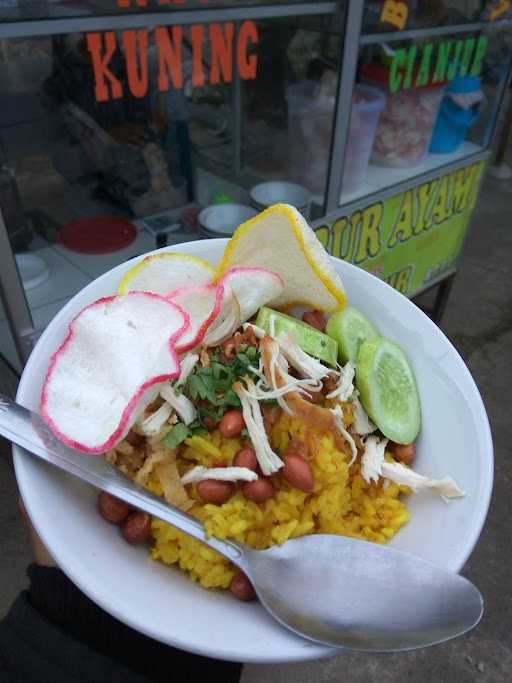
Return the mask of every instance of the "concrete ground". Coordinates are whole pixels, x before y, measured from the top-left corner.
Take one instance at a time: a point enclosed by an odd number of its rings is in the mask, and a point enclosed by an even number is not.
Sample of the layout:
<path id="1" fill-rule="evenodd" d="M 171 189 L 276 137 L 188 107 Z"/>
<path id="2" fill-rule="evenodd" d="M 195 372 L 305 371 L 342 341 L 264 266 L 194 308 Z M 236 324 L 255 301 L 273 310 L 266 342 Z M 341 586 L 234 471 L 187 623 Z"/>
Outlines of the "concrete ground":
<path id="1" fill-rule="evenodd" d="M 510 486 L 512 482 L 512 421 L 510 413 L 510 394 L 512 381 L 512 182 L 487 181 L 482 192 L 472 230 L 466 245 L 460 268 L 441 326 L 464 357 L 481 391 L 492 426 L 496 459 L 494 492 L 486 525 L 476 548 L 462 573 L 477 584 L 484 596 L 487 609 L 480 625 L 468 635 L 436 648 L 395 655 L 366 655 L 346 653 L 332 659 L 304 664 L 275 666 L 246 666 L 242 683 L 310 683 L 315 682 L 385 683 L 399 681 L 467 683 L 473 682 L 490 683 L 512 680 L 512 555 L 510 549 Z M 5 613 L 14 597 L 25 584 L 24 571 L 30 557 L 26 533 L 18 512 L 15 485 L 9 460 L 0 454 L 0 587 L 0 618 Z M 6 444 L 0 444 L 0 452 L 6 450 Z"/>

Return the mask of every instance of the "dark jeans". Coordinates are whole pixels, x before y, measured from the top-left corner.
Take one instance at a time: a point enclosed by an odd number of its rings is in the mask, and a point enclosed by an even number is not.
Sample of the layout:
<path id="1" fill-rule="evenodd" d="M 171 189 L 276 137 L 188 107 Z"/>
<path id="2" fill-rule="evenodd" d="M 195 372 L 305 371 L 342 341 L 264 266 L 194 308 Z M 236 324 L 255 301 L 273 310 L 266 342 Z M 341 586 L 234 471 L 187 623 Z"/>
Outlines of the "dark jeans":
<path id="1" fill-rule="evenodd" d="M 5 683 L 164 683 L 238 683 L 243 665 L 193 655 L 164 645 L 138 633 L 109 615 L 98 607 L 75 587 L 59 569 L 30 565 L 27 571 L 30 582 L 29 589 L 21 593 L 0 625 L 0 682 Z"/>

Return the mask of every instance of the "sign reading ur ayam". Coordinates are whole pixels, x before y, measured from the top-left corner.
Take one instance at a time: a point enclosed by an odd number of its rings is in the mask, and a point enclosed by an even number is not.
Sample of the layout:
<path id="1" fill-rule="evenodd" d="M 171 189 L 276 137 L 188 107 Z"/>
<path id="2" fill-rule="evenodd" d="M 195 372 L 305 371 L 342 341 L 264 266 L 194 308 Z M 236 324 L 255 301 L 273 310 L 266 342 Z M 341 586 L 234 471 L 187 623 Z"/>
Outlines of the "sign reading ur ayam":
<path id="1" fill-rule="evenodd" d="M 235 32 L 234 22 L 198 24 L 188 26 L 156 27 L 153 36 L 157 51 L 157 86 L 159 91 L 183 88 L 184 82 L 183 68 L 184 46 L 190 51 L 192 63 L 191 85 L 195 87 L 232 81 L 234 67 L 243 80 L 255 79 L 257 71 L 257 55 L 254 50 L 258 40 L 257 26 L 252 20 L 241 21 Z M 147 94 L 149 86 L 149 47 L 150 31 L 146 29 L 131 29 L 118 33 L 113 31 L 88 33 L 86 38 L 94 72 L 96 99 L 101 102 L 124 97 L 126 86 L 133 97 L 141 98 Z M 123 52 L 126 71 L 125 86 L 112 70 L 110 65 L 114 55 L 119 48 Z M 120 8 L 146 7 L 149 0 L 116 0 Z M 183 5 L 186 0 L 159 0 L 159 5 Z M 204 58 L 208 54 L 208 67 Z"/>
<path id="2" fill-rule="evenodd" d="M 469 219 L 475 205 L 485 162 L 477 162 L 434 179 L 380 202 L 375 202 L 348 215 L 342 216 L 328 224 L 319 225 L 315 230 L 317 236 L 329 253 L 368 270 L 408 296 L 412 296 L 456 264 Z"/>

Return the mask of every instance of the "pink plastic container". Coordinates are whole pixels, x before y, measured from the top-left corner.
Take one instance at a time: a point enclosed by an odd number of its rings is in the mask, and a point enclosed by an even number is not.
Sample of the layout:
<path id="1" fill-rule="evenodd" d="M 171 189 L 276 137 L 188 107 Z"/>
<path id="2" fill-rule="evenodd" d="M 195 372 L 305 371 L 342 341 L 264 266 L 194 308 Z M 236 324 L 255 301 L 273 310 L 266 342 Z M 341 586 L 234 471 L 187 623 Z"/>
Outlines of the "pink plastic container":
<path id="1" fill-rule="evenodd" d="M 444 84 L 415 87 L 393 93 L 389 92 L 388 83 L 389 70 L 385 67 L 371 64 L 362 68 L 361 73 L 364 82 L 380 90 L 386 98 L 386 105 L 380 116 L 371 156 L 372 163 L 392 167 L 413 167 L 421 164 L 427 155 L 434 127 L 444 91 Z"/>

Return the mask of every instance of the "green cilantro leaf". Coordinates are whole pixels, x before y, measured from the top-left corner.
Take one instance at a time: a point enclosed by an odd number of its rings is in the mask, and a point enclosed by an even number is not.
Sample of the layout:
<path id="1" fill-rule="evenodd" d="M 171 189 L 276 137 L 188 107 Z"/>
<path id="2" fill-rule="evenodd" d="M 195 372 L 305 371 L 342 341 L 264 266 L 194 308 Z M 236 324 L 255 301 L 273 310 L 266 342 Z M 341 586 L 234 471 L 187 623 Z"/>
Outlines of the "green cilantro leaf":
<path id="1" fill-rule="evenodd" d="M 163 441 L 164 445 L 172 449 L 176 448 L 179 444 L 183 442 L 190 434 L 190 430 L 184 423 L 178 423 L 172 427 L 165 437 Z"/>
<path id="2" fill-rule="evenodd" d="M 200 420 L 208 417 L 216 421 L 220 420 L 227 408 L 240 408 L 240 400 L 232 388 L 234 383 L 242 377 L 249 376 L 255 376 L 250 367 L 259 364 L 259 351 L 254 347 L 243 347 L 232 359 L 220 361 L 220 353 L 215 351 L 210 354 L 210 363 L 208 367 L 196 367 L 187 380 L 183 391 L 197 406 Z"/>

